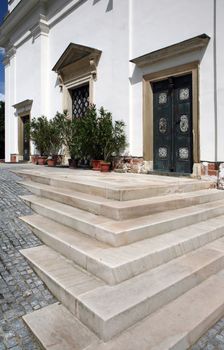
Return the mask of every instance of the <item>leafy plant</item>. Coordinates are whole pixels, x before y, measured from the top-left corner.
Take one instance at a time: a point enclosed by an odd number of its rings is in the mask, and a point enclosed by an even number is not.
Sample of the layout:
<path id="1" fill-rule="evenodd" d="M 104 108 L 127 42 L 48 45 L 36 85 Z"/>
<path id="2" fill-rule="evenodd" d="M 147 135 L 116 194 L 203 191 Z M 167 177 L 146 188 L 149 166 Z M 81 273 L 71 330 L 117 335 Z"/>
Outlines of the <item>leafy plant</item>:
<path id="1" fill-rule="evenodd" d="M 53 157 L 59 154 L 63 144 L 63 138 L 62 125 L 64 118 L 61 114 L 57 113 L 53 119 L 49 120 L 44 116 L 39 117 L 37 118 L 33 118 L 30 123 L 27 123 L 25 127 L 25 133 L 29 133 L 31 139 L 34 143 L 36 148 L 41 156 L 49 156 Z"/>
<path id="2" fill-rule="evenodd" d="M 70 154 L 71 159 L 80 159 L 82 155 L 81 152 L 81 141 L 80 126 L 81 126 L 78 118 L 74 118 L 72 119 L 68 118 L 68 114 L 65 110 L 63 114 L 57 113 L 58 117 L 59 115 L 61 119 L 61 127 L 63 138 L 63 142 L 64 144 L 67 148 Z"/>
<path id="3" fill-rule="evenodd" d="M 93 105 L 91 106 L 90 106 L 86 113 L 82 118 L 78 118 L 79 130 L 80 139 L 81 151 L 82 157 L 86 159 L 90 158 L 91 159 L 100 159 L 99 157 L 101 156 L 100 151 L 98 144 L 98 119 L 96 107 Z"/>
<path id="4" fill-rule="evenodd" d="M 62 148 L 64 140 L 64 136 L 62 127 L 64 119 L 64 117 L 62 114 L 58 113 L 57 113 L 55 117 L 52 119 L 48 121 L 48 127 L 47 125 L 48 131 L 49 143 L 49 147 L 48 154 L 52 157 L 53 157 L 59 154 L 59 153 Z"/>
<path id="5" fill-rule="evenodd" d="M 83 117 L 70 119 L 67 118 L 67 112 L 64 112 L 64 123 L 63 127 L 64 141 L 69 151 L 70 155 L 72 159 L 87 159 L 94 158 L 98 157 L 98 146 L 96 142 L 97 138 L 97 133 L 98 129 L 97 124 L 98 124 L 97 113 L 95 106 L 91 106 Z"/>
<path id="6" fill-rule="evenodd" d="M 118 155 L 125 149 L 126 145 L 125 125 L 123 121 L 115 121 L 113 124 L 112 114 L 101 107 L 99 111 L 97 111 L 96 106 L 92 105 L 87 111 L 85 115 L 81 118 L 74 118 L 72 122 L 74 123 L 74 127 L 73 138 L 74 144 L 79 145 L 80 154 L 82 158 L 89 159 L 103 159 L 106 161 L 110 161 L 113 155 Z"/>
<path id="7" fill-rule="evenodd" d="M 125 149 L 126 145 L 125 125 L 123 121 L 117 121 L 113 122 L 111 113 L 106 111 L 102 106 L 98 113 L 95 105 L 91 105 L 83 117 L 70 119 L 68 117 L 67 112 L 61 113 L 58 112 L 54 118 L 48 121 L 48 119 L 44 116 L 37 118 L 33 118 L 31 122 L 26 126 L 31 138 L 40 154 L 41 155 L 49 155 L 52 157 L 57 156 L 64 145 L 68 150 L 72 159 L 103 159 L 107 162 L 111 161 L 112 156 L 117 156 Z"/>
<path id="8" fill-rule="evenodd" d="M 117 121 L 113 122 L 111 113 L 106 111 L 102 106 L 100 112 L 98 123 L 98 135 L 99 143 L 103 157 L 104 161 L 107 162 L 111 161 L 112 156 L 117 156 L 124 150 L 127 145 L 126 139 L 126 135 L 124 130 L 125 128 L 125 123 L 122 121 Z"/>
<path id="9" fill-rule="evenodd" d="M 50 147 L 49 130 L 49 123 L 46 117 L 44 116 L 40 116 L 42 117 L 34 118 L 30 121 L 31 122 L 26 124 L 25 128 L 25 132 L 29 132 L 31 140 L 34 142 L 36 148 L 40 154 L 41 156 L 45 156 L 49 154 Z"/>

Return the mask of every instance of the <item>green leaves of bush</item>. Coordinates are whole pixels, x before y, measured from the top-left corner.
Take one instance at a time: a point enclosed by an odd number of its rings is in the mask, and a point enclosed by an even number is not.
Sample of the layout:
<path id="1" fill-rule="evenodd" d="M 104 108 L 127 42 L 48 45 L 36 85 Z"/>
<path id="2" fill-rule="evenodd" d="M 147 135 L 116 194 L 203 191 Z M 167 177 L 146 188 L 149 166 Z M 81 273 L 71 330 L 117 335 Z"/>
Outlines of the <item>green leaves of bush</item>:
<path id="1" fill-rule="evenodd" d="M 83 117 L 70 119 L 68 116 L 66 110 L 63 114 L 58 112 L 54 118 L 49 120 L 44 116 L 33 118 L 31 122 L 26 127 L 26 132 L 30 132 L 30 136 L 41 156 L 45 155 L 52 156 L 59 154 L 59 153 L 65 145 L 68 149 L 72 159 L 101 159 L 105 161 L 111 161 L 112 156 L 116 156 L 123 152 L 127 145 L 125 131 L 125 125 L 123 121 L 117 121 L 113 122 L 112 114 L 101 107 L 99 112 L 93 104 L 87 111 Z"/>
<path id="2" fill-rule="evenodd" d="M 125 131 L 125 125 L 123 121 L 117 121 L 113 122 L 111 112 L 106 111 L 102 106 L 98 112 L 94 105 L 89 108 L 84 116 L 80 118 L 74 118 L 71 120 L 65 120 L 64 131 L 64 141 L 69 150 L 71 158 L 76 159 L 101 159 L 106 161 L 110 161 L 113 155 L 119 155 L 124 150 L 127 145 Z"/>

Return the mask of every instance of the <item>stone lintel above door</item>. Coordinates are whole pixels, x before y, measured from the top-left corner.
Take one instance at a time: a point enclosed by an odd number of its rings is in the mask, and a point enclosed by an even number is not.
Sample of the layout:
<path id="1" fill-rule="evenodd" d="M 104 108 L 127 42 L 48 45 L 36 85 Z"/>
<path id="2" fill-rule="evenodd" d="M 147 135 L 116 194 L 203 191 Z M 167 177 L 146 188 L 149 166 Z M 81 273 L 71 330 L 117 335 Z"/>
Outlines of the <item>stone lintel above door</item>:
<path id="1" fill-rule="evenodd" d="M 13 105 L 13 106 L 16 110 L 16 115 L 19 116 L 23 116 L 29 114 L 31 110 L 33 102 L 33 100 L 28 99 L 26 100 L 25 100 Z"/>
<path id="2" fill-rule="evenodd" d="M 157 63 L 159 61 L 165 60 L 184 54 L 195 51 L 204 49 L 208 44 L 210 37 L 206 34 L 202 34 L 200 35 L 169 46 L 160 49 L 146 54 L 131 60 L 129 61 L 135 64 L 139 67 L 141 68 L 151 64 Z"/>

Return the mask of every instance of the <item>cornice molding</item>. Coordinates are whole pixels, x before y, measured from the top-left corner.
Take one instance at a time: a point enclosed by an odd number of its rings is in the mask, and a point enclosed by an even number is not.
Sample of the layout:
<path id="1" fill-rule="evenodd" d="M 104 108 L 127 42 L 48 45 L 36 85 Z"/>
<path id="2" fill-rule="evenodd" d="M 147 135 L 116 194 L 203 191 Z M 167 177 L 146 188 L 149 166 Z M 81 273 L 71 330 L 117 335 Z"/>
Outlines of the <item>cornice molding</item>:
<path id="1" fill-rule="evenodd" d="M 12 33 L 16 31 L 21 23 L 23 23 L 24 19 L 32 10 L 38 8 L 35 6 L 40 6 L 40 15 L 43 14 L 44 10 L 45 7 L 48 1 L 49 0 L 21 0 L 15 8 L 7 15 L 0 28 L 0 47 L 6 47 L 7 44 L 11 37 Z"/>
<path id="2" fill-rule="evenodd" d="M 31 110 L 33 102 L 33 100 L 31 100 L 27 99 L 27 100 L 22 101 L 12 106 L 13 107 L 16 109 L 16 113 L 17 115 L 21 115 L 25 113 L 29 113 Z"/>
<path id="3" fill-rule="evenodd" d="M 9 64 L 11 59 L 15 56 L 16 52 L 16 50 L 15 46 L 10 46 L 9 48 L 9 45 L 6 49 L 4 57 L 3 63 L 5 66 Z"/>
<path id="4" fill-rule="evenodd" d="M 48 6 L 50 6 L 48 0 L 20 0 L 16 7 L 8 14 L 0 27 L 0 47 L 6 47 L 11 38 L 13 33 L 16 32 L 23 22 L 27 15 L 32 15 L 32 12 L 38 9 L 39 13 L 40 20 L 40 24 L 36 24 L 28 33 L 22 33 L 21 35 L 22 37 L 32 35 L 34 40 L 40 35 L 48 35 L 49 29 L 59 22 L 64 18 L 70 13 L 88 0 L 70 0 L 66 5 L 62 4 L 61 5 L 56 13 L 51 17 L 47 17 L 48 13 Z M 22 41 L 19 37 L 17 41 Z"/>
<path id="5" fill-rule="evenodd" d="M 131 60 L 129 61 L 135 64 L 139 67 L 141 68 L 158 62 L 159 61 L 165 60 L 171 58 L 188 53 L 195 51 L 204 49 L 208 44 L 210 37 L 204 33 L 193 38 L 188 39 L 183 41 L 166 47 L 146 54 L 144 55 Z"/>
<path id="6" fill-rule="evenodd" d="M 41 19 L 39 23 L 35 24 L 30 30 L 31 34 L 33 38 L 33 40 L 37 39 L 40 35 L 48 36 L 49 32 L 49 28 L 48 26 L 47 21 Z"/>
<path id="7" fill-rule="evenodd" d="M 102 53 L 102 51 L 95 48 L 88 47 L 80 44 L 70 43 L 59 59 L 55 65 L 52 70 L 56 72 L 60 81 L 64 83 L 69 80 L 74 78 L 72 76 L 86 75 L 90 75 L 95 81 L 97 78 L 97 69 L 98 63 Z"/>

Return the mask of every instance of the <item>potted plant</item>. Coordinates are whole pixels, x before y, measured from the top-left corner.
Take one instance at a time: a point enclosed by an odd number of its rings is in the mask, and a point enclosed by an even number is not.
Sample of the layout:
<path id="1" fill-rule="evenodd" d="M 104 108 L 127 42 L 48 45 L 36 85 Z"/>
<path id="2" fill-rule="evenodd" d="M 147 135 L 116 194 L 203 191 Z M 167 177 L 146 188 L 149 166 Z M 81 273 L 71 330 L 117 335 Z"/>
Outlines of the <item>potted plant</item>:
<path id="1" fill-rule="evenodd" d="M 63 144 L 63 129 L 62 125 L 64 116 L 62 114 L 58 113 L 57 113 L 55 117 L 52 119 L 48 121 L 48 126 L 49 143 L 49 147 L 48 152 L 49 156 L 47 160 L 48 166 L 52 167 L 57 165 L 57 163 L 59 158 L 59 154 L 62 148 Z"/>
<path id="2" fill-rule="evenodd" d="M 85 148 L 89 150 L 89 154 L 92 161 L 91 165 L 93 170 L 96 171 L 100 171 L 100 165 L 102 161 L 103 157 L 103 155 L 100 137 L 99 130 L 99 117 L 97 113 L 96 107 L 95 105 L 91 105 L 85 116 L 85 118 L 87 118 L 88 123 L 86 123 L 86 128 L 88 135 L 88 137 L 87 146 L 85 141 Z"/>
<path id="3" fill-rule="evenodd" d="M 60 114 L 61 120 L 61 126 L 63 138 L 63 142 L 69 153 L 70 157 L 70 159 L 68 159 L 70 169 L 71 168 L 77 168 L 80 157 L 81 158 L 80 129 L 80 119 L 78 118 L 74 118 L 72 119 L 68 117 L 68 115 L 67 111 L 64 111 L 64 113 Z"/>
<path id="4" fill-rule="evenodd" d="M 30 121 L 32 122 L 26 124 L 26 132 L 29 132 L 31 140 L 34 142 L 36 148 L 39 152 L 40 155 L 39 155 L 37 160 L 39 165 L 43 165 L 46 164 L 47 159 L 47 155 L 49 148 L 49 142 L 48 125 L 48 121 L 46 117 L 44 116 L 40 116 L 42 117 L 34 118 Z"/>
<path id="5" fill-rule="evenodd" d="M 84 168 L 89 167 L 92 162 L 92 166 L 96 168 L 98 163 L 99 163 L 99 159 L 102 159 L 98 151 L 98 120 L 97 111 L 95 105 L 90 105 L 84 116 L 81 118 L 79 118 L 79 128 L 80 150 L 82 158 L 82 167 Z"/>
<path id="6" fill-rule="evenodd" d="M 113 156 L 118 156 L 124 150 L 127 145 L 126 141 L 126 137 L 124 129 L 126 124 L 122 121 L 115 121 L 113 124 L 112 114 L 104 110 L 104 108 L 100 108 L 100 114 L 99 118 L 98 125 L 99 138 L 103 156 L 103 160 L 100 165 L 102 172 L 107 172 L 110 170 L 111 162 Z"/>
<path id="7" fill-rule="evenodd" d="M 77 141 L 75 137 L 71 143 L 69 143 L 69 147 L 68 147 L 70 155 L 71 158 L 67 161 L 69 161 L 69 167 L 72 168 L 77 168 L 79 163 L 80 157 L 81 159 L 79 143 Z"/>

